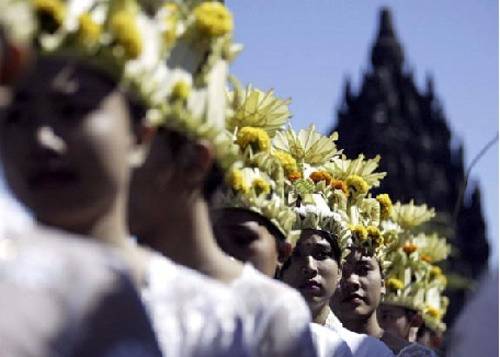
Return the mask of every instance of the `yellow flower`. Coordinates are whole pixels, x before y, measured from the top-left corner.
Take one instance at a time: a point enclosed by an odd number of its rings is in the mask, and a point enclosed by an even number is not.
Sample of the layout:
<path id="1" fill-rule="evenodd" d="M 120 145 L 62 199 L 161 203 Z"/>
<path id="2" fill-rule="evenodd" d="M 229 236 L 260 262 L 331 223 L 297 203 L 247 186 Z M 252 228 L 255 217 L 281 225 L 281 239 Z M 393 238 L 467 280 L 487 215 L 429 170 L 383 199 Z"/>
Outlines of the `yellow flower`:
<path id="1" fill-rule="evenodd" d="M 174 99 L 178 99 L 184 101 L 188 99 L 191 89 L 191 87 L 189 83 L 181 80 L 181 81 L 176 82 L 173 87 L 171 93 L 171 97 Z"/>
<path id="2" fill-rule="evenodd" d="M 58 0 L 34 0 L 34 6 L 36 14 L 40 22 L 40 27 L 45 31 L 52 33 L 56 32 L 60 28 L 63 23 L 66 11 L 65 5 L 62 1 Z"/>
<path id="3" fill-rule="evenodd" d="M 353 235 L 354 236 L 361 241 L 363 241 L 367 240 L 368 236 L 368 232 L 366 228 L 361 225 L 353 225 L 355 226 L 351 226 L 351 231 Z"/>
<path id="4" fill-rule="evenodd" d="M 309 177 L 314 183 L 319 183 L 317 182 L 325 181 L 326 185 L 330 185 L 331 182 L 333 178 L 332 177 L 328 172 L 324 171 L 314 171 L 316 172 L 312 172 Z"/>
<path id="5" fill-rule="evenodd" d="M 348 193 L 349 193 L 347 184 L 342 180 L 333 179 L 331 183 L 331 185 L 334 189 L 339 190 L 341 190 L 347 197 Z"/>
<path id="6" fill-rule="evenodd" d="M 347 186 L 356 193 L 361 194 L 365 194 L 369 191 L 369 187 L 366 181 L 361 177 L 357 175 L 351 175 L 347 177 L 346 182 Z"/>
<path id="7" fill-rule="evenodd" d="M 179 9 L 177 4 L 173 3 L 168 3 L 164 5 L 164 8 L 167 13 L 165 20 L 166 29 L 163 33 L 163 36 L 166 46 L 169 47 L 174 44 L 177 38 L 177 25 L 179 13 Z"/>
<path id="8" fill-rule="evenodd" d="M 417 245 L 411 242 L 406 242 L 403 246 L 402 248 L 405 253 L 409 255 L 417 250 Z"/>
<path id="9" fill-rule="evenodd" d="M 383 239 L 382 235 L 380 231 L 377 227 L 373 226 L 369 226 L 366 228 L 368 236 L 370 237 L 375 244 L 376 247 L 380 247 L 383 243 Z"/>
<path id="10" fill-rule="evenodd" d="M 431 268 L 430 275 L 431 273 L 431 278 L 435 278 L 439 277 L 443 275 L 441 268 L 438 266 L 434 266 Z"/>
<path id="11" fill-rule="evenodd" d="M 404 288 L 404 284 L 400 279 L 394 278 L 389 278 L 387 282 L 387 287 L 391 290 L 400 290 Z"/>
<path id="12" fill-rule="evenodd" d="M 287 174 L 297 171 L 297 163 L 295 159 L 288 153 L 284 151 L 278 150 L 273 153 L 273 155 L 280 163 L 284 170 Z"/>
<path id="13" fill-rule="evenodd" d="M 427 306 L 424 310 L 424 314 L 428 315 L 433 318 L 436 319 L 440 320 L 443 314 L 439 309 L 432 306 Z"/>
<path id="14" fill-rule="evenodd" d="M 380 205 L 381 211 L 381 219 L 383 220 L 388 218 L 392 215 L 393 209 L 392 201 L 391 200 L 389 195 L 387 194 L 380 194 L 376 196 L 376 198 Z"/>
<path id="15" fill-rule="evenodd" d="M 228 181 L 229 186 L 236 191 L 248 192 L 248 186 L 246 185 L 242 171 L 237 169 L 233 169 L 229 174 Z"/>
<path id="16" fill-rule="evenodd" d="M 268 194 L 270 191 L 270 186 L 264 179 L 260 178 L 253 179 L 252 186 L 255 190 L 257 194 L 258 195 L 263 194 L 261 193 Z"/>
<path id="17" fill-rule="evenodd" d="M 292 182 L 302 178 L 302 173 L 300 171 L 296 170 L 291 172 L 287 175 L 287 178 Z"/>
<path id="18" fill-rule="evenodd" d="M 121 10 L 112 15 L 110 23 L 110 31 L 114 36 L 117 43 L 124 49 L 126 57 L 132 59 L 139 57 L 142 51 L 142 46 L 143 46 L 141 37 L 134 14 L 129 11 Z"/>
<path id="19" fill-rule="evenodd" d="M 255 152 L 265 151 L 269 150 L 270 146 L 270 139 L 266 131 L 263 130 L 263 129 L 251 127 L 242 127 L 238 132 L 236 142 L 243 150 L 247 148 L 250 145 Z"/>
<path id="20" fill-rule="evenodd" d="M 93 20 L 90 14 L 86 13 L 79 16 L 79 27 L 77 32 L 77 36 L 80 42 L 85 45 L 89 46 L 94 44 L 98 41 L 101 34 L 102 30 L 101 26 Z"/>
<path id="21" fill-rule="evenodd" d="M 195 23 L 196 27 L 201 34 L 208 37 L 219 37 L 229 33 L 233 30 L 233 22 L 232 15 L 224 5 L 216 1 L 211 1 L 209 2 L 205 2 L 199 5 L 194 9 Z"/>

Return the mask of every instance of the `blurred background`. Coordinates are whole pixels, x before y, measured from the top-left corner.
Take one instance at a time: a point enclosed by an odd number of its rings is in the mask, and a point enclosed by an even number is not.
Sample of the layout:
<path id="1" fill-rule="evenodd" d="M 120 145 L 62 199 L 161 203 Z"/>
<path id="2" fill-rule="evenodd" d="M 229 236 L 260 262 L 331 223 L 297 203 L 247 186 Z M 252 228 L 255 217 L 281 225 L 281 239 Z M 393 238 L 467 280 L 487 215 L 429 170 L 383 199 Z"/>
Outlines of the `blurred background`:
<path id="1" fill-rule="evenodd" d="M 282 1 L 272 0 L 236 1 L 227 0 L 226 5 L 235 13 L 236 39 L 246 47 L 232 65 L 232 71 L 243 84 L 251 83 L 262 90 L 274 89 L 278 96 L 292 98 L 292 124 L 295 129 L 305 128 L 312 122 L 325 135 L 336 129 L 340 135 L 339 145 L 350 157 L 362 153 L 370 157 L 378 153 L 382 156 L 381 167 L 389 172 L 381 190 L 404 202 L 413 197 L 419 203 L 425 202 L 439 210 L 433 228 L 448 236 L 454 247 L 454 252 L 446 267 L 450 287 L 448 294 L 452 300 L 446 320 L 452 324 L 464 304 L 473 293 L 479 279 L 487 273 L 498 270 L 498 78 L 498 2 L 493 0 L 467 1 L 375 1 L 363 2 L 320 0 L 312 1 Z M 468 170 L 470 174 L 468 185 L 464 185 Z"/>

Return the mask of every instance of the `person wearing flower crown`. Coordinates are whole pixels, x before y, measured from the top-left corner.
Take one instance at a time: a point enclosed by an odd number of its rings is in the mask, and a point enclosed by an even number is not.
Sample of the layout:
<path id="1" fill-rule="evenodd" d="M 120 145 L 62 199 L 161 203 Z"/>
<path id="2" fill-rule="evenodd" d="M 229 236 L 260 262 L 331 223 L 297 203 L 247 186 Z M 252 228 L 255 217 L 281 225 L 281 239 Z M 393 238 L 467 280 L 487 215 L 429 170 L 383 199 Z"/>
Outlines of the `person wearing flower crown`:
<path id="1" fill-rule="evenodd" d="M 423 224 L 434 216 L 434 209 L 429 209 L 424 205 L 418 206 L 411 202 L 407 204 L 398 203 L 394 207 L 391 220 L 399 229 L 397 243 L 392 245 L 387 254 L 387 259 L 391 262 L 386 272 L 387 292 L 379 309 L 378 314 L 379 320 L 383 328 L 411 342 L 417 342 L 418 333 L 425 328 L 425 321 L 440 329 L 444 326 L 441 322 L 432 324 L 430 320 L 430 313 L 435 311 L 442 317 L 442 300 L 441 295 L 446 285 L 446 279 L 440 267 L 434 264 L 446 258 L 449 252 L 449 247 L 444 238 L 440 238 L 437 234 L 427 234 L 422 231 Z"/>
<path id="2" fill-rule="evenodd" d="M 15 38 L 28 27 L 33 27 L 26 36 L 28 45 L 34 44 L 31 60 L 26 62 L 14 87 L 13 99 L 1 121 L 1 150 L 7 181 L 16 195 L 32 212 L 37 222 L 51 229 L 40 227 L 14 257 L 25 258 L 14 269 L 31 260 L 37 251 L 28 244 L 44 240 L 51 249 L 59 244 L 75 247 L 57 257 L 52 253 L 35 266 L 56 266 L 59 273 L 49 270 L 40 285 L 52 281 L 62 296 L 62 310 L 54 315 L 65 345 L 76 339 L 85 349 L 75 351 L 76 355 L 102 355 L 91 339 L 79 337 L 79 332 L 87 331 L 105 341 L 112 340 L 115 334 L 137 332 L 136 339 L 149 333 L 154 343 L 150 355 L 199 356 L 250 355 L 240 334 L 241 320 L 236 308 L 236 302 L 227 288 L 193 271 L 174 263 L 157 253 L 133 243 L 128 233 L 126 215 L 131 168 L 141 163 L 147 131 L 142 119 L 163 116 L 164 90 L 176 80 L 176 73 L 167 65 L 167 61 L 184 64 L 191 59 L 180 54 L 191 49 L 197 31 L 205 32 L 203 20 L 208 20 L 213 9 L 220 11 L 222 5 L 209 2 L 190 6 L 156 3 L 146 9 L 139 2 L 131 0 L 81 1 L 40 0 L 35 2 L 12 0 L 8 5 L 22 6 L 29 21 L 18 26 L 18 9 L 1 13 L 0 18 Z M 137 314 L 145 309 L 136 298 L 137 307 L 128 307 L 118 298 L 105 300 L 110 311 L 102 311 L 99 301 L 85 298 L 95 290 L 106 298 L 108 292 L 124 285 L 135 292 L 123 273 L 108 277 L 98 258 L 111 248 L 123 260 L 141 294 L 150 319 Z M 147 355 L 129 343 L 124 348 L 104 351 L 114 355 Z M 93 270 L 80 272 L 78 263 L 85 257 L 96 265 Z M 103 277 L 86 292 L 86 280 L 98 275 L 101 265 Z M 80 323 L 78 311 L 87 307 L 91 324 Z M 52 342 L 52 331 L 34 330 L 47 341 Z M 67 354 L 56 341 L 52 355 Z M 14 280 L 8 273 L 2 287 L 11 286 Z M 5 319 L 2 323 L 14 320 L 17 314 L 13 312 Z M 39 313 L 54 311 L 49 307 L 37 309 Z M 161 349 L 152 334 L 150 318 Z M 2 298 L 15 298 L 17 294 L 2 294 Z M 91 250 L 92 240 L 101 243 Z M 73 284 L 75 280 L 82 284 L 82 290 Z M 17 253 L 18 244 L 14 241 L 13 253 Z M 100 315 L 93 314 L 94 302 Z M 127 318 L 134 311 L 136 321 Z M 1 332 L 8 331 L 4 323 Z M 181 29 L 189 32 L 181 36 Z M 41 315 L 40 323 L 47 323 Z"/>
<path id="3" fill-rule="evenodd" d="M 291 257 L 285 264 L 281 273 L 281 279 L 300 291 L 307 302 L 313 315 L 314 325 L 324 326 L 328 332 L 337 334 L 346 342 L 354 356 L 391 356 L 391 352 L 383 343 L 371 337 L 352 332 L 333 322 L 337 320 L 329 305 L 341 277 L 341 267 L 346 255 L 346 248 L 349 240 L 348 219 L 346 212 L 349 188 L 346 182 L 352 181 L 359 168 L 370 174 L 376 166 L 371 168 L 359 160 L 351 166 L 342 158 L 335 145 L 336 135 L 329 137 L 322 136 L 312 127 L 297 133 L 290 129 L 280 134 L 274 144 L 277 149 L 288 155 L 288 171 L 285 191 L 289 206 L 293 207 L 296 214 L 295 229 L 299 229 L 300 235 Z M 340 171 L 345 169 L 346 163 L 349 174 Z"/>
<path id="4" fill-rule="evenodd" d="M 382 328 L 377 317 L 377 310 L 388 287 L 385 282 L 386 267 L 390 264 L 388 253 L 390 247 L 398 242 L 398 225 L 389 220 L 392 215 L 393 207 L 388 196 L 383 194 L 377 196 L 374 202 L 378 202 L 379 207 L 378 212 L 366 203 L 373 199 L 366 195 L 369 190 L 364 190 L 363 195 L 351 217 L 352 223 L 350 228 L 352 240 L 343 270 L 340 288 L 332 300 L 332 308 L 344 325 L 351 330 L 360 333 L 364 333 L 382 340 L 397 356 L 408 356 L 416 353 L 423 356 L 435 356 L 434 352 L 421 345 L 411 343 L 400 337 Z"/>
<path id="5" fill-rule="evenodd" d="M 308 326 L 310 315 L 301 297 L 282 284 L 267 277 L 248 264 L 244 264 L 230 257 L 218 245 L 211 224 L 209 207 L 224 180 L 230 181 L 237 167 L 241 163 L 239 150 L 230 132 L 226 130 L 226 109 L 223 102 L 215 114 L 209 115 L 204 110 L 197 116 L 193 116 L 192 92 L 180 101 L 172 97 L 173 105 L 178 105 L 178 112 L 174 113 L 163 122 L 158 123 L 158 131 L 145 164 L 134 176 L 131 189 L 130 212 L 130 225 L 139 240 L 147 242 L 177 262 L 199 271 L 230 286 L 240 302 L 240 311 L 243 316 L 243 332 L 254 356 L 316 355 Z M 195 72 L 193 83 L 198 82 L 202 73 Z M 151 206 L 157 207 L 154 213 L 146 211 Z M 224 92 L 218 92 L 224 100 Z"/>

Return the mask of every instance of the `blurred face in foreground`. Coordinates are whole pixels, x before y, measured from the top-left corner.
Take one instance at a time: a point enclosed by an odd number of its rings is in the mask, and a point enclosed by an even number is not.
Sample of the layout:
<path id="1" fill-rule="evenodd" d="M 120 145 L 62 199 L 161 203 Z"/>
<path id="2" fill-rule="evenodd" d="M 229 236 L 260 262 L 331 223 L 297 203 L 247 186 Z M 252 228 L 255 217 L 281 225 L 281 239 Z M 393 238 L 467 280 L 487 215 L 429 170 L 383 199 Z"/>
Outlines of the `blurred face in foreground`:
<path id="1" fill-rule="evenodd" d="M 6 178 L 11 188 L 20 201 L 30 209 L 38 220 L 47 225 L 79 230 L 101 218 L 115 205 L 118 192 L 126 195 L 129 176 L 130 159 L 138 147 L 138 140 L 134 133 L 132 115 L 127 97 L 118 90 L 112 80 L 95 69 L 62 57 L 42 58 L 37 60 L 14 87 L 12 100 L 0 118 L 0 145 Z"/>
<path id="2" fill-rule="evenodd" d="M 306 301 L 314 315 L 319 313 L 329 302 L 334 293 L 340 277 L 339 265 L 334 253 L 334 248 L 328 240 L 324 236 L 325 232 L 309 229 L 302 231 L 300 238 L 289 260 L 285 265 L 282 272 L 282 280 L 299 291 Z"/>
<path id="3" fill-rule="evenodd" d="M 348 256 L 342 270 L 342 277 L 340 287 L 336 292 L 332 300 L 332 308 L 342 322 L 359 320 L 367 318 L 374 314 L 381 301 L 381 296 L 385 291 L 385 286 L 380 267 L 375 257 L 363 255 L 359 250 L 353 250 Z"/>
<path id="4" fill-rule="evenodd" d="M 259 271 L 270 277 L 274 277 L 278 266 L 285 259 L 290 249 L 289 244 L 281 237 L 277 237 L 278 233 L 276 227 L 272 228 L 272 223 L 262 216 L 249 210 L 234 208 L 217 210 L 214 215 L 214 228 L 218 244 L 226 253 L 243 262 L 250 262 Z"/>

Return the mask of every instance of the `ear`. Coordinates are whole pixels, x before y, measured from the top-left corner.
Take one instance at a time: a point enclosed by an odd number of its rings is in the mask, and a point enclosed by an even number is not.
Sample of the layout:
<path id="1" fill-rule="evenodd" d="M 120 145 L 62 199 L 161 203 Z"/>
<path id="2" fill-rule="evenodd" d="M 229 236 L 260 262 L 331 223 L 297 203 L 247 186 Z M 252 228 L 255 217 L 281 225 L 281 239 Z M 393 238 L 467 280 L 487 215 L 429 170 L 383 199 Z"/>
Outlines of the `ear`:
<path id="1" fill-rule="evenodd" d="M 135 131 L 136 139 L 134 145 L 129 156 L 129 162 L 131 167 L 134 168 L 140 167 L 145 161 L 150 149 L 150 145 L 156 132 L 156 129 L 142 124 L 139 124 Z"/>
<path id="2" fill-rule="evenodd" d="M 386 294 L 386 292 L 385 279 L 381 279 L 381 294 L 384 295 Z"/>
<path id="3" fill-rule="evenodd" d="M 280 263 L 284 263 L 290 256 L 292 251 L 292 246 L 289 242 L 285 241 L 280 241 L 278 245 L 278 259 Z"/>
<path id="4" fill-rule="evenodd" d="M 204 182 L 212 167 L 214 159 L 214 153 L 212 145 L 206 141 L 196 141 L 185 146 L 186 150 L 181 153 L 185 158 L 182 170 L 182 178 L 188 187 L 195 189 L 202 189 Z"/>
<path id="5" fill-rule="evenodd" d="M 424 322 L 422 316 L 419 314 L 421 313 L 414 313 L 410 319 L 409 322 L 411 327 L 416 327 L 418 328 L 422 326 Z"/>
<path id="6" fill-rule="evenodd" d="M 336 285 L 338 286 L 340 283 L 342 279 L 342 267 L 339 265 L 337 266 L 338 268 L 337 280 Z"/>

